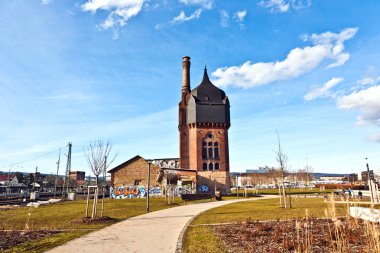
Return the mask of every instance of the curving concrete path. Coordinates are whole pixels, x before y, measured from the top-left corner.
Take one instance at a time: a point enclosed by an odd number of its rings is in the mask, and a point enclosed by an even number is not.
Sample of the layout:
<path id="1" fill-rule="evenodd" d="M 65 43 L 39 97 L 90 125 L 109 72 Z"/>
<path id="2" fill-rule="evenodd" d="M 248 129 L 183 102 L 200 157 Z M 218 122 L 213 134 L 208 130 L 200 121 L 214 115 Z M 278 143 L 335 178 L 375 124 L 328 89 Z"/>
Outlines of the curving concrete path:
<path id="1" fill-rule="evenodd" d="M 137 253 L 175 253 L 177 246 L 180 250 L 183 232 L 191 220 L 200 213 L 213 208 L 241 201 L 252 201 L 265 198 L 272 198 L 276 196 L 263 196 L 265 197 L 246 199 L 240 199 L 224 201 L 193 204 L 186 205 L 167 209 L 153 212 L 131 218 L 73 240 L 67 243 L 48 251 L 50 253 L 75 253 L 83 252 L 122 253 L 120 252 Z"/>

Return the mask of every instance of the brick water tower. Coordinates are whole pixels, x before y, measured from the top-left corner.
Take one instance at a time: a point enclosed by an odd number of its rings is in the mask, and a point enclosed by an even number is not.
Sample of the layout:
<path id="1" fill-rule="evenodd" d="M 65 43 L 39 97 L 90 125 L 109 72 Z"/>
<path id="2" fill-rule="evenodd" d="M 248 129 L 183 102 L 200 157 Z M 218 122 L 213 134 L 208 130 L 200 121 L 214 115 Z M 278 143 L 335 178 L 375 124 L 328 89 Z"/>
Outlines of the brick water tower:
<path id="1" fill-rule="evenodd" d="M 230 126 L 230 106 L 228 98 L 224 91 L 213 85 L 209 79 L 206 67 L 204 71 L 203 79 L 199 85 L 192 90 L 190 87 L 190 57 L 186 56 L 182 58 L 183 80 L 181 92 L 181 100 L 179 104 L 179 111 L 180 157 L 180 167 L 184 169 L 197 170 L 197 185 L 198 189 L 209 189 L 210 192 L 221 191 L 225 193 L 230 191 L 229 166 L 228 130 Z"/>

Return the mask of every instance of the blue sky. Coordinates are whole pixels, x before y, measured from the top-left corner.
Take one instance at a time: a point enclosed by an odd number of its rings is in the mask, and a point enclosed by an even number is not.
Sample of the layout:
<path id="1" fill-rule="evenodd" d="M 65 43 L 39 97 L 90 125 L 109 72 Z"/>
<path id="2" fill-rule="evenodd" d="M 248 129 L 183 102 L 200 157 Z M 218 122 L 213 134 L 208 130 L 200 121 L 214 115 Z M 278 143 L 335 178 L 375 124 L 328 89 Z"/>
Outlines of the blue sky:
<path id="1" fill-rule="evenodd" d="M 274 153 L 277 143 L 276 130 L 280 134 L 282 145 L 289 158 L 288 169 L 295 170 L 308 164 L 318 172 L 359 172 L 365 169 L 365 157 L 369 158 L 371 168 L 380 171 L 380 71 L 380 52 L 379 1 L 338 0 L 334 1 L 299 0 L 242 0 L 238 1 L 198 0 L 82 0 L 74 1 L 52 0 L 2 0 L 0 4 L 1 13 L 0 56 L 0 136 L 2 143 L 0 150 L 0 171 L 14 170 L 33 171 L 37 165 L 41 172 L 50 173 L 55 171 L 59 148 L 62 147 L 62 154 L 67 153 L 67 142 L 73 142 L 73 170 L 88 170 L 82 151 L 93 139 L 109 139 L 113 144 L 113 151 L 118 154 L 114 166 L 137 154 L 149 158 L 178 157 L 177 105 L 180 99 L 181 79 L 181 57 L 187 55 L 191 57 L 191 84 L 193 89 L 201 80 L 205 62 L 212 81 L 225 90 L 231 101 L 230 156 L 231 171 L 242 171 L 266 165 L 277 166 Z M 62 156 L 61 174 L 66 163 Z"/>

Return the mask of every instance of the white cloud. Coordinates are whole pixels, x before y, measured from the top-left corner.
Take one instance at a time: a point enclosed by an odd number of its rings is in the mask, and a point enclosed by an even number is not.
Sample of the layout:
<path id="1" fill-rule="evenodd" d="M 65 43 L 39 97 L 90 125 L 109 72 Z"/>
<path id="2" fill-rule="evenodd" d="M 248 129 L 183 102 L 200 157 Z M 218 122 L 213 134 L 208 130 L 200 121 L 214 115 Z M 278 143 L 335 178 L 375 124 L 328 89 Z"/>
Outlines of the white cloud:
<path id="1" fill-rule="evenodd" d="M 327 60 L 334 61 L 327 67 L 334 67 L 342 65 L 349 58 L 349 54 L 344 51 L 344 42 L 354 36 L 358 29 L 356 28 L 348 28 L 339 33 L 333 33 L 329 32 L 320 34 L 304 35 L 301 37 L 306 41 L 311 42 L 313 46 L 307 46 L 303 48 L 298 48 L 292 49 L 284 60 L 272 62 L 261 62 L 253 63 L 248 61 L 239 66 L 226 67 L 222 67 L 213 72 L 211 76 L 216 77 L 215 84 L 219 86 L 233 86 L 247 88 L 263 85 L 276 81 L 294 78 L 309 72 L 319 66 L 323 61 Z"/>
<path id="2" fill-rule="evenodd" d="M 312 3 L 312 1 L 310 0 L 290 0 L 289 2 L 291 3 L 291 7 L 296 10 L 297 10 L 310 7 Z"/>
<path id="3" fill-rule="evenodd" d="M 234 16 L 237 22 L 243 22 L 245 17 L 246 17 L 247 11 L 245 10 L 241 11 L 236 12 Z"/>
<path id="4" fill-rule="evenodd" d="M 230 22 L 231 19 L 236 23 L 241 27 L 239 28 L 244 28 L 244 23 L 243 23 L 245 16 L 246 18 L 247 11 L 245 10 L 235 12 L 231 18 L 230 17 L 229 13 L 225 10 L 220 10 L 220 17 L 221 21 L 220 24 L 224 28 L 229 26 Z"/>
<path id="5" fill-rule="evenodd" d="M 186 5 L 199 5 L 203 7 L 205 9 L 211 9 L 213 5 L 213 1 L 211 0 L 178 0 L 182 3 Z"/>
<path id="6" fill-rule="evenodd" d="M 339 78 L 335 77 L 326 82 L 322 87 L 318 88 L 315 88 L 309 91 L 304 97 L 305 100 L 308 101 L 314 100 L 320 97 L 330 97 L 334 96 L 330 91 L 332 88 L 342 81 L 343 81 L 343 78 Z"/>
<path id="7" fill-rule="evenodd" d="M 306 8 L 311 6 L 311 0 L 264 0 L 259 2 L 259 5 L 270 9 L 272 13 L 276 13 L 278 12 L 283 13 L 288 11 L 291 9 L 299 10 L 300 9 Z"/>
<path id="8" fill-rule="evenodd" d="M 242 10 L 244 11 L 239 11 L 234 14 L 234 18 L 235 22 L 239 25 L 241 29 L 244 29 L 245 27 L 244 22 L 243 24 L 244 20 L 245 16 L 246 18 L 247 12 L 246 10 Z"/>
<path id="9" fill-rule="evenodd" d="M 376 85 L 360 91 L 356 91 L 350 94 L 345 96 L 339 97 L 337 101 L 337 105 L 339 108 L 348 110 L 353 109 L 359 110 L 361 113 L 358 117 L 357 121 L 358 125 L 375 125 L 380 126 L 380 85 Z"/>
<path id="10" fill-rule="evenodd" d="M 368 78 L 364 78 L 362 79 L 357 81 L 358 84 L 363 85 L 374 85 L 376 83 L 376 79 L 367 77 Z"/>
<path id="11" fill-rule="evenodd" d="M 41 0 L 41 1 L 43 5 L 47 5 L 53 2 L 53 0 Z"/>
<path id="12" fill-rule="evenodd" d="M 272 12 L 286 12 L 289 10 L 290 4 L 290 3 L 284 0 L 268 0 L 266 1 L 262 1 L 258 4 L 267 8 L 270 8 Z"/>
<path id="13" fill-rule="evenodd" d="M 359 28 L 349 28 L 344 30 L 340 34 L 330 32 L 326 32 L 321 34 L 303 35 L 301 36 L 304 41 L 309 41 L 316 45 L 324 44 L 327 45 L 333 45 L 331 52 L 331 56 L 329 56 L 337 61 L 333 63 L 327 67 L 336 67 L 344 64 L 349 58 L 349 54 L 344 51 L 344 45 L 343 43 L 347 40 L 351 39 L 357 32 Z"/>
<path id="14" fill-rule="evenodd" d="M 367 140 L 371 142 L 380 142 L 380 133 L 376 133 L 378 134 L 374 134 L 367 137 Z"/>
<path id="15" fill-rule="evenodd" d="M 83 11 L 87 11 L 95 13 L 99 10 L 109 11 L 107 19 L 99 25 L 103 29 L 107 29 L 112 28 L 116 26 L 120 26 L 121 27 L 125 25 L 128 20 L 139 13 L 142 9 L 145 0 L 89 0 L 81 6 Z"/>
<path id="16" fill-rule="evenodd" d="M 229 15 L 227 11 L 225 10 L 220 10 L 220 16 L 221 20 L 220 25 L 223 27 L 228 27 L 229 25 Z"/>
<path id="17" fill-rule="evenodd" d="M 173 18 L 173 20 L 169 23 L 173 24 L 176 24 L 181 23 L 195 19 L 199 19 L 200 16 L 202 12 L 202 9 L 197 9 L 197 10 L 193 12 L 190 16 L 186 16 L 184 11 L 181 11 L 179 15 Z"/>
<path id="18" fill-rule="evenodd" d="M 212 9 L 213 5 L 213 1 L 211 0 L 179 0 L 180 3 L 187 5 L 196 5 L 201 7 L 197 9 L 189 16 L 186 16 L 185 11 L 181 11 L 178 16 L 175 17 L 170 21 L 166 23 L 161 24 L 157 24 L 155 27 L 156 29 L 160 29 L 168 25 L 173 24 L 180 24 L 184 22 L 196 19 L 199 19 L 203 11 L 206 10 Z"/>

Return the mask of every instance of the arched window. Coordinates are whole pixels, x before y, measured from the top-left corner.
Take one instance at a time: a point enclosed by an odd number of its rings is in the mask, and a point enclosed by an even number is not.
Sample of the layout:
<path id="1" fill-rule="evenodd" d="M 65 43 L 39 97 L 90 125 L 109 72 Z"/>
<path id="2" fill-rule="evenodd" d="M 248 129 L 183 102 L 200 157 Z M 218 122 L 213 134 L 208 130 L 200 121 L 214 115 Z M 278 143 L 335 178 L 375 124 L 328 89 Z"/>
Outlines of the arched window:
<path id="1" fill-rule="evenodd" d="M 213 149 L 214 148 L 210 147 L 208 149 L 208 158 L 213 158 Z"/>
<path id="2" fill-rule="evenodd" d="M 207 159 L 207 145 L 206 147 L 207 144 L 204 140 L 202 143 L 202 159 Z"/>
<path id="3" fill-rule="evenodd" d="M 219 157 L 219 149 L 220 148 L 216 147 L 214 149 L 214 158 L 218 159 Z"/>
<path id="4" fill-rule="evenodd" d="M 219 159 L 220 154 L 219 151 L 219 141 L 218 139 L 213 133 L 209 132 L 205 134 L 203 139 L 202 140 L 202 158 L 206 163 L 210 162 L 206 160 L 213 159 Z"/>
<path id="5" fill-rule="evenodd" d="M 209 171 L 212 171 L 213 169 L 213 163 L 210 163 L 209 166 Z"/>
<path id="6" fill-rule="evenodd" d="M 203 171 L 207 171 L 207 163 L 203 163 Z"/>
<path id="7" fill-rule="evenodd" d="M 219 170 L 219 163 L 215 163 L 215 170 Z"/>

